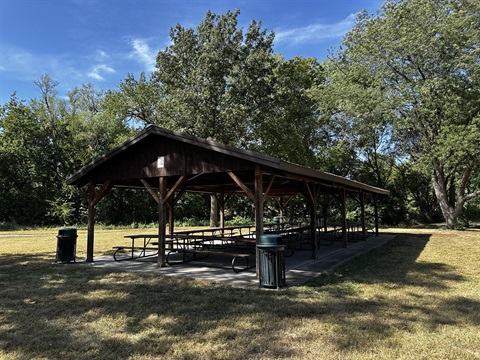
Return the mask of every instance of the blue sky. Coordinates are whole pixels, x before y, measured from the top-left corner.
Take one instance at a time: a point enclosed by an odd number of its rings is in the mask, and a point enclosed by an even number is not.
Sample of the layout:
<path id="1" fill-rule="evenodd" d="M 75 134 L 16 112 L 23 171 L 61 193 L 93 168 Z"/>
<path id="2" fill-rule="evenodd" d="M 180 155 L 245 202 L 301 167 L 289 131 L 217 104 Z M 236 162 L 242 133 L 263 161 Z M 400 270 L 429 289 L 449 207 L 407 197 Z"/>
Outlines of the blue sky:
<path id="1" fill-rule="evenodd" d="M 239 26 L 246 29 L 252 18 L 262 22 L 262 27 L 276 33 L 275 52 L 284 55 L 288 59 L 298 55 L 304 57 L 315 57 L 320 61 L 324 59 L 329 48 L 340 46 L 344 34 L 354 25 L 355 14 L 364 9 L 373 14 L 381 5 L 384 0 L 251 0 L 235 1 L 225 0 L 65 0 L 0 0 L 0 104 L 6 103 L 15 90 L 19 99 L 27 100 L 40 95 L 34 83 L 44 73 L 60 83 L 57 89 L 62 97 L 76 86 L 92 82 L 96 89 L 117 89 L 119 82 L 132 72 L 136 77 L 142 71 L 149 73 L 154 70 L 156 53 L 170 45 L 169 30 L 178 23 L 185 27 L 196 27 L 203 19 L 208 9 L 219 15 L 231 10 L 240 9 Z"/>

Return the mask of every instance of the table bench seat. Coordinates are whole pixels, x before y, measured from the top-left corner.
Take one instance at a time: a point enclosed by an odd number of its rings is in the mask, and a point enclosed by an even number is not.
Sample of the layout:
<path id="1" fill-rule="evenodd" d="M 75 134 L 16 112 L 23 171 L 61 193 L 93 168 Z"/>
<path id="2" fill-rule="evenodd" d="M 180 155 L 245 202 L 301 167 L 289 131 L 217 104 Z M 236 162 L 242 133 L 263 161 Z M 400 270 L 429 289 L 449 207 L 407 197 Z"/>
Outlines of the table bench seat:
<path id="1" fill-rule="evenodd" d="M 215 255 L 222 255 L 232 257 L 231 266 L 232 270 L 237 273 L 241 271 L 246 270 L 251 268 L 250 262 L 250 258 L 251 254 L 247 253 L 234 253 L 217 249 L 210 249 L 206 250 L 196 249 L 181 249 L 168 252 L 166 259 L 167 263 L 172 266 L 178 264 L 196 260 L 206 259 L 210 254 Z M 169 257 L 173 254 L 179 254 L 180 252 L 182 255 L 182 261 L 174 261 Z M 240 268 L 237 262 L 237 259 L 243 259 L 245 262 L 245 266 L 241 267 Z M 200 255 L 201 257 L 196 256 Z"/>
<path id="2" fill-rule="evenodd" d="M 151 256 L 154 256 L 158 254 L 158 247 L 153 247 L 147 246 L 149 247 L 135 246 L 114 246 L 115 251 L 113 255 L 115 261 L 119 261 L 130 260 L 135 258 L 139 258 Z M 117 256 L 120 252 L 122 254 L 127 253 L 127 251 L 132 254 L 128 257 L 121 258 L 117 258 Z M 155 251 L 155 252 L 151 254 L 147 254 L 145 250 L 151 250 Z M 135 255 L 135 250 L 139 250 L 140 252 L 136 257 Z"/>

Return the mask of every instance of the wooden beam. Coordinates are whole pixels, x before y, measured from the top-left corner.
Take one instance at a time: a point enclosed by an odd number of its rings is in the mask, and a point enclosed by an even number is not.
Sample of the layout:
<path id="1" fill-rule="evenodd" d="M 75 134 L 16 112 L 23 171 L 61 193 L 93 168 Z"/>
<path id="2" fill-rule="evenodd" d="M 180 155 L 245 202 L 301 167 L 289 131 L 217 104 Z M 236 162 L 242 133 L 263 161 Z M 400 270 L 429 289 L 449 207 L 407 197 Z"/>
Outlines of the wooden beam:
<path id="1" fill-rule="evenodd" d="M 362 239 L 365 240 L 366 240 L 367 236 L 366 235 L 366 225 L 365 206 L 365 193 L 361 192 L 359 194 L 360 209 L 361 211 L 360 217 L 362 230 Z"/>
<path id="2" fill-rule="evenodd" d="M 378 236 L 379 236 L 379 218 L 378 211 L 377 198 L 376 194 L 373 194 L 374 200 L 374 204 L 375 228 L 375 235 Z"/>
<path id="3" fill-rule="evenodd" d="M 264 196 L 263 200 L 265 201 L 271 189 L 275 179 L 275 175 L 271 175 L 270 181 L 265 191 L 263 196 Z"/>
<path id="4" fill-rule="evenodd" d="M 173 200 L 172 205 L 176 205 L 179 200 L 180 200 L 182 196 L 185 192 L 186 191 L 186 187 L 185 187 L 181 189 L 180 189 L 179 193 L 175 196 Z"/>
<path id="5" fill-rule="evenodd" d="M 94 204 L 95 196 L 95 182 L 90 181 L 88 185 L 87 194 L 88 192 L 88 219 L 87 242 L 87 255 L 86 262 L 93 262 L 94 244 L 94 235 L 95 213 L 95 208 Z"/>
<path id="6" fill-rule="evenodd" d="M 324 194 L 324 200 L 322 204 L 323 222 L 323 226 L 325 234 L 326 233 L 328 229 L 327 223 L 328 211 L 328 207 L 330 204 L 332 200 L 332 198 L 328 203 L 325 199 L 326 199 L 326 195 Z"/>
<path id="7" fill-rule="evenodd" d="M 258 245 L 259 238 L 263 233 L 264 211 L 263 180 L 263 175 L 261 171 L 260 166 L 256 165 L 255 168 L 255 194 L 254 198 L 255 214 L 255 227 L 256 241 Z M 259 277 L 259 252 L 257 247 L 256 249 L 256 274 L 257 280 Z"/>
<path id="8" fill-rule="evenodd" d="M 144 179 L 140 179 L 140 180 L 144 186 L 152 196 L 157 203 L 158 205 L 160 201 L 160 200 L 158 195 L 148 182 Z"/>
<path id="9" fill-rule="evenodd" d="M 359 192 L 358 195 L 359 195 L 358 197 L 356 196 L 352 193 L 351 194 L 351 198 L 355 200 L 358 204 L 361 204 L 361 196 L 362 192 Z"/>
<path id="10" fill-rule="evenodd" d="M 318 248 L 316 238 L 316 220 L 317 222 L 316 215 L 316 201 L 312 202 L 311 201 L 309 205 L 310 213 L 310 237 L 312 251 L 311 256 L 312 261 L 317 259 L 317 252 Z"/>
<path id="11" fill-rule="evenodd" d="M 315 202 L 315 198 L 314 194 L 310 188 L 310 187 L 309 183 L 304 182 L 306 183 L 304 183 L 306 191 L 305 194 L 307 199 L 310 203 L 314 203 Z"/>
<path id="12" fill-rule="evenodd" d="M 342 229 L 342 233 L 343 247 L 347 247 L 348 246 L 347 237 L 347 231 L 346 210 L 346 201 L 347 193 L 346 189 L 340 188 L 339 191 L 339 195 L 341 203 L 341 213 Z"/>
<path id="13" fill-rule="evenodd" d="M 174 185 L 168 192 L 163 200 L 164 202 L 164 204 L 170 199 L 181 184 L 185 181 L 186 177 L 187 176 L 181 175 Z"/>
<path id="14" fill-rule="evenodd" d="M 98 193 L 95 196 L 92 202 L 94 207 L 103 197 L 104 197 L 113 186 L 111 180 L 106 180 L 108 181 L 105 181 Z"/>
<path id="15" fill-rule="evenodd" d="M 256 196 L 233 172 L 229 171 L 228 170 L 228 174 L 235 182 L 245 193 L 255 205 L 256 202 Z M 262 193 L 262 198 L 263 196 L 263 191 Z M 263 189 L 263 185 L 262 183 L 262 187 Z"/>
<path id="16" fill-rule="evenodd" d="M 231 197 L 234 193 L 233 191 L 225 196 L 225 195 L 224 191 L 219 194 L 215 193 L 213 194 L 215 197 L 219 205 L 220 219 L 220 226 L 222 229 L 222 236 L 224 232 L 225 222 L 225 207 L 226 203 Z"/>
<path id="17" fill-rule="evenodd" d="M 295 183 L 294 181 L 294 186 L 297 188 L 298 192 L 304 196 L 307 200 L 308 202 L 309 200 L 309 196 L 307 192 L 306 187 L 304 182 L 302 182 L 299 184 L 297 180 Z"/>
<path id="18" fill-rule="evenodd" d="M 219 204 L 224 206 L 226 203 L 231 197 L 231 196 L 235 194 L 235 192 L 234 191 L 225 195 L 225 193 L 224 192 L 220 192 L 220 196 L 217 195 L 217 193 L 214 193 L 214 195 L 219 203 Z"/>
<path id="19" fill-rule="evenodd" d="M 226 203 L 235 193 L 236 192 L 231 192 L 227 194 L 224 201 L 225 203 L 226 205 Z"/>
<path id="20" fill-rule="evenodd" d="M 93 262 L 94 254 L 94 235 L 95 213 L 95 206 L 108 192 L 113 186 L 111 180 L 106 180 L 98 192 L 97 194 L 95 190 L 96 185 L 93 181 L 89 181 L 88 186 L 87 192 L 88 196 L 88 216 L 87 223 L 88 221 L 87 240 L 87 262 Z"/>
<path id="21" fill-rule="evenodd" d="M 317 252 L 318 248 L 316 238 L 316 225 L 317 217 L 316 210 L 318 195 L 320 191 L 316 184 L 311 184 L 307 182 L 304 182 L 305 191 L 302 193 L 306 199 L 309 207 L 310 217 L 310 240 L 312 252 L 311 257 L 312 261 L 317 259 Z"/>
<path id="22" fill-rule="evenodd" d="M 164 202 L 164 198 L 166 197 L 167 187 L 167 181 L 166 177 L 159 177 L 159 189 L 158 196 L 159 200 L 158 205 L 158 217 L 159 221 L 158 228 L 158 248 L 157 267 L 165 267 L 165 246 L 166 224 L 166 218 Z"/>

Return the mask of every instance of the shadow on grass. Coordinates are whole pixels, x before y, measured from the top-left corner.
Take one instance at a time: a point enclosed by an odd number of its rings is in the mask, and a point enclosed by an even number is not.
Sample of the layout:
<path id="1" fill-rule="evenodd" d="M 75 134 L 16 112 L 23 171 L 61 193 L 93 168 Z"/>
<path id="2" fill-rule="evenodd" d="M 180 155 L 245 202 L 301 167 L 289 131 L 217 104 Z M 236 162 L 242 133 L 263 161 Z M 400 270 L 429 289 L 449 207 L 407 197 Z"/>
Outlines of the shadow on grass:
<path id="1" fill-rule="evenodd" d="M 343 297 L 344 304 L 348 304 L 344 319 L 345 328 L 370 329 L 378 328 L 379 339 L 389 337 L 394 329 L 408 329 L 419 324 L 431 330 L 445 324 L 456 325 L 472 324 L 476 326 L 480 325 L 480 316 L 478 312 L 480 301 L 459 296 L 450 297 L 447 295 L 451 288 L 468 280 L 454 267 L 445 263 L 419 261 L 418 259 L 432 235 L 424 234 L 416 235 L 400 235 L 382 247 L 373 250 L 337 268 L 335 272 L 322 275 L 308 282 L 306 286 L 318 292 L 326 292 L 338 297 Z M 363 295 L 360 290 L 362 284 L 369 284 L 377 287 L 380 291 L 376 293 L 375 300 L 361 299 Z M 353 312 L 363 310 L 370 315 L 377 313 L 390 318 L 385 321 L 379 315 L 360 320 Z M 362 333 L 359 337 L 350 341 L 362 341 Z"/>
<path id="2" fill-rule="evenodd" d="M 445 324 L 458 325 L 471 324 L 480 325 L 478 311 L 480 301 L 458 297 L 449 297 L 446 301 L 437 294 L 448 290 L 452 283 L 466 280 L 447 264 L 418 262 L 417 258 L 429 240 L 429 235 L 399 237 L 399 238 L 338 268 L 334 274 L 323 276 L 303 287 L 277 292 L 236 289 L 193 280 L 147 274 L 119 272 L 70 264 L 53 264 L 49 254 L 2 257 L 0 265 L 0 354 L 13 354 L 20 358 L 126 358 L 130 357 L 207 358 L 245 359 L 254 357 L 285 358 L 302 357 L 304 349 L 289 337 L 301 339 L 300 344 L 310 343 L 314 346 L 322 346 L 320 339 L 343 351 L 356 347 L 372 347 L 393 336 L 400 330 L 414 331 L 415 327 L 432 328 Z M 380 287 L 376 293 L 365 293 L 364 284 Z M 308 321 L 316 321 L 316 326 L 305 326 Z"/>
<path id="3" fill-rule="evenodd" d="M 418 261 L 420 255 L 429 241 L 431 234 L 418 234 L 416 235 L 401 235 L 379 248 L 373 250 L 337 268 L 333 273 L 325 274 L 308 282 L 306 285 L 312 287 L 320 287 L 327 285 L 344 283 L 346 279 L 361 283 L 381 283 L 386 287 L 409 286 L 417 286 L 435 290 L 448 289 L 450 281 L 461 281 L 465 279 L 456 273 L 455 269 L 447 264 Z"/>

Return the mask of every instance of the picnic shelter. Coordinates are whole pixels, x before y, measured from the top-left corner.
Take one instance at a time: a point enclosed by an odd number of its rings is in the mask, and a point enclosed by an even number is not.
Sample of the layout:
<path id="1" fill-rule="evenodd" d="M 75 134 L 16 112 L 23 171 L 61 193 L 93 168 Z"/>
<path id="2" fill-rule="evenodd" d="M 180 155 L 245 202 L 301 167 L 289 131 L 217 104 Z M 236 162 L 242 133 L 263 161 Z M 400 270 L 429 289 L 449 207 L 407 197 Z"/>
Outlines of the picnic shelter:
<path id="1" fill-rule="evenodd" d="M 312 259 L 316 258 L 318 245 L 316 238 L 319 227 L 318 210 L 322 194 L 337 198 L 340 204 L 341 220 L 341 240 L 346 248 L 347 243 L 346 196 L 353 197 L 358 204 L 360 211 L 360 233 L 365 239 L 367 230 L 365 208 L 367 196 L 374 206 L 374 232 L 378 236 L 378 215 L 377 196 L 390 194 L 387 190 L 322 171 L 295 164 L 276 158 L 155 126 L 149 126 L 138 134 L 81 169 L 67 179 L 67 184 L 79 187 L 87 187 L 88 207 L 87 262 L 94 262 L 94 241 L 95 205 L 114 187 L 141 189 L 148 191 L 158 204 L 158 266 L 165 267 L 166 226 L 169 222 L 169 230 L 172 234 L 175 210 L 175 205 L 186 191 L 213 194 L 217 197 L 220 211 L 220 227 L 224 228 L 224 217 L 226 202 L 233 195 L 244 195 L 251 201 L 255 210 L 255 220 L 254 233 L 257 240 L 264 232 L 264 203 L 267 197 L 291 196 L 301 194 L 306 200 L 309 210 L 309 231 Z M 323 227 L 327 232 L 327 225 L 324 220 Z"/>

